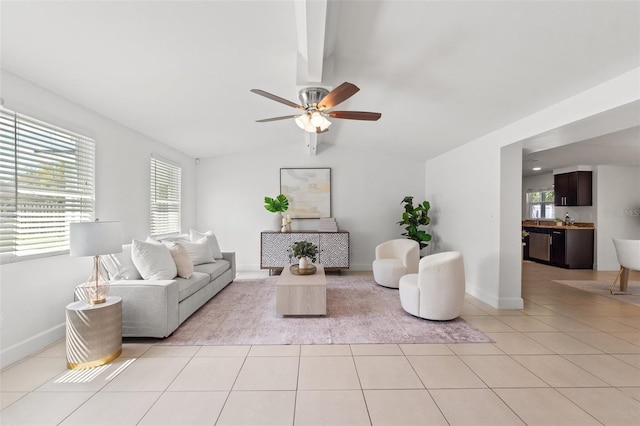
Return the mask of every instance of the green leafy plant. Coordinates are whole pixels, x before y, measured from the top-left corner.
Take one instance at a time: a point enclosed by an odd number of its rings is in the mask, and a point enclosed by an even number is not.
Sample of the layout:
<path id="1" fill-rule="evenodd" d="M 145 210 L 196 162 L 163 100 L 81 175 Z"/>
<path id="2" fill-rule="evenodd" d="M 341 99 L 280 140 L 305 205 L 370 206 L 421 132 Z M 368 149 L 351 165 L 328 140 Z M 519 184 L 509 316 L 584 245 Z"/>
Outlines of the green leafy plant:
<path id="1" fill-rule="evenodd" d="M 289 258 L 296 257 L 298 260 L 302 257 L 306 257 L 313 262 L 316 262 L 317 258 L 318 251 L 318 247 L 314 244 L 310 242 L 306 241 L 298 241 L 288 248 Z"/>
<path id="2" fill-rule="evenodd" d="M 405 231 L 402 235 L 419 243 L 420 249 L 426 247 L 431 239 L 431 235 L 419 227 L 428 225 L 430 221 L 428 214 L 430 207 L 430 203 L 426 201 L 414 207 L 412 196 L 405 196 L 401 203 L 404 204 L 404 211 L 402 214 L 402 220 L 396 223 L 403 226 L 404 226 Z"/>
<path id="3" fill-rule="evenodd" d="M 289 202 L 286 196 L 280 193 L 276 198 L 265 197 L 264 200 L 265 206 L 264 206 L 267 211 L 274 213 L 283 212 L 287 211 L 289 206 Z"/>

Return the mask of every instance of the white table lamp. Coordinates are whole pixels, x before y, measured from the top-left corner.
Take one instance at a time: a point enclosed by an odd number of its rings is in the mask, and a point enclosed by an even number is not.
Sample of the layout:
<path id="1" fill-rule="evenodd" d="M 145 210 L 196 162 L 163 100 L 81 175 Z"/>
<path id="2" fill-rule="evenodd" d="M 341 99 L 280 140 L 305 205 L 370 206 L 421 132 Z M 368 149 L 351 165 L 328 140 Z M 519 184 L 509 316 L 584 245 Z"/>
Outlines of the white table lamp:
<path id="1" fill-rule="evenodd" d="M 100 262 L 100 255 L 122 252 L 121 239 L 121 222 L 107 221 L 102 222 L 97 220 L 93 222 L 70 223 L 70 256 L 78 257 L 85 256 L 94 256 L 94 264 L 91 276 L 85 283 L 81 285 L 83 291 L 87 298 L 89 303 L 94 304 L 104 303 L 109 289 L 109 283 L 103 274 Z"/>

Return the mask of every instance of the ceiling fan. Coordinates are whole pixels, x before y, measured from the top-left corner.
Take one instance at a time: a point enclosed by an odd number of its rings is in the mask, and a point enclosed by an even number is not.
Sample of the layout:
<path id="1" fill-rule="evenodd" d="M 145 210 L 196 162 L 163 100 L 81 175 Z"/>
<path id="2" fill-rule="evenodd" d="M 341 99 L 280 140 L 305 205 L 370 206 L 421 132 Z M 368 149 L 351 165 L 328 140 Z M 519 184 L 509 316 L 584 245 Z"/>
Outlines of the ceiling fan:
<path id="1" fill-rule="evenodd" d="M 360 89 L 352 83 L 345 82 L 340 85 L 331 91 L 318 87 L 303 88 L 299 93 L 299 98 L 302 105 L 290 101 L 259 89 L 252 89 L 249 91 L 286 105 L 304 111 L 302 114 L 276 117 L 266 119 L 256 120 L 258 122 L 267 122 L 294 118 L 298 126 L 304 130 L 311 133 L 322 133 L 326 132 L 331 124 L 328 118 L 376 121 L 381 117 L 381 113 L 357 111 L 330 111 L 331 109 L 349 98 L 359 91 Z"/>

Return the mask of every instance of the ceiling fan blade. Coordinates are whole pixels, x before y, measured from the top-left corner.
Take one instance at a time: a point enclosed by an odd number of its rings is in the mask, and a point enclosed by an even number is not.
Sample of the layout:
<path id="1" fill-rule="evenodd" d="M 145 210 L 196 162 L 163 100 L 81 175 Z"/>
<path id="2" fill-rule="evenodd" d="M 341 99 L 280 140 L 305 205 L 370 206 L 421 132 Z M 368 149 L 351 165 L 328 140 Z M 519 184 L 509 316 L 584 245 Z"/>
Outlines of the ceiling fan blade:
<path id="1" fill-rule="evenodd" d="M 304 110 L 304 109 L 305 108 L 300 105 L 283 98 L 277 96 L 262 90 L 258 89 L 251 89 L 250 91 L 254 93 L 275 101 L 297 109 Z"/>
<path id="2" fill-rule="evenodd" d="M 258 120 L 255 121 L 257 122 L 268 122 L 282 120 L 293 118 L 297 117 L 299 115 L 289 115 L 287 116 L 283 116 L 270 118 Z"/>
<path id="3" fill-rule="evenodd" d="M 341 119 L 365 120 L 370 121 L 376 121 L 381 118 L 381 113 L 372 112 L 352 111 L 328 111 L 330 112 L 325 112 L 329 117 Z"/>
<path id="4" fill-rule="evenodd" d="M 330 109 L 346 100 L 352 96 L 360 90 L 358 87 L 351 83 L 344 82 L 326 95 L 318 104 L 318 108 L 322 110 Z"/>

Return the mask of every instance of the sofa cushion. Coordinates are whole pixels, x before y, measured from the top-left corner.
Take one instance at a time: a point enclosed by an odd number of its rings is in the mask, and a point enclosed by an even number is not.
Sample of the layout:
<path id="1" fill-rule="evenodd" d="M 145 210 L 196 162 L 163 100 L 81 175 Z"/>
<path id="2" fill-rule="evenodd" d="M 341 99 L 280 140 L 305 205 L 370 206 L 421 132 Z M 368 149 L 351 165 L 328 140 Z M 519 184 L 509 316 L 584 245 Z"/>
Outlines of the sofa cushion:
<path id="1" fill-rule="evenodd" d="M 172 279 L 177 276 L 177 270 L 176 265 L 172 258 L 168 248 L 163 244 L 159 244 L 141 241 L 133 239 L 132 244 L 132 250 L 131 257 L 134 264 L 144 280 L 163 280 Z"/>
<path id="2" fill-rule="evenodd" d="M 207 231 L 203 233 L 190 229 L 190 241 L 198 241 L 205 237 L 208 244 L 210 250 L 215 259 L 222 259 L 223 257 L 219 244 L 215 235 L 211 230 Z"/>
<path id="3" fill-rule="evenodd" d="M 132 244 L 122 245 L 122 252 L 101 256 L 101 262 L 109 274 L 109 280 L 137 280 L 142 279 L 142 277 L 132 261 L 131 256 Z"/>
<path id="4" fill-rule="evenodd" d="M 179 302 L 194 294 L 208 284 L 210 280 L 208 274 L 200 272 L 194 272 L 189 279 L 181 278 L 176 278 L 178 285 L 178 300 Z"/>
<path id="5" fill-rule="evenodd" d="M 208 263 L 194 266 L 194 271 L 206 273 L 210 276 L 210 280 L 213 281 L 221 275 L 231 267 L 230 261 L 225 260 L 216 260 L 216 263 Z"/>

